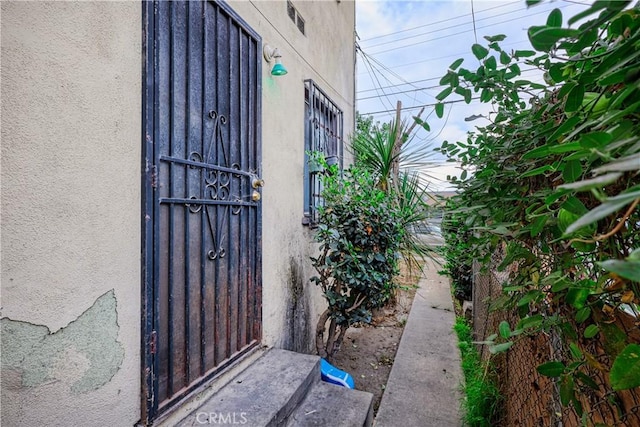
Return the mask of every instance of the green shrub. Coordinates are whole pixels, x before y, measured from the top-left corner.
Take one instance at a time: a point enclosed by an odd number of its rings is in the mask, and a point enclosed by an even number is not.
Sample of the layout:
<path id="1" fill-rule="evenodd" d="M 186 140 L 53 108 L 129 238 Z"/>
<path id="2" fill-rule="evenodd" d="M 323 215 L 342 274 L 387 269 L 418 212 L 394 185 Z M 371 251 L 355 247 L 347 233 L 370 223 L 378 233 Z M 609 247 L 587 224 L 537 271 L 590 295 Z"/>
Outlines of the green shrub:
<path id="1" fill-rule="evenodd" d="M 320 317 L 316 331 L 316 346 L 319 355 L 329 359 L 338 351 L 347 328 L 357 322 L 370 322 L 372 308 L 380 307 L 392 296 L 395 288 L 393 278 L 398 272 L 399 247 L 403 236 L 403 230 L 400 218 L 400 211 L 390 194 L 377 187 L 374 177 L 367 171 L 352 167 L 341 176 L 335 168 L 323 178 L 323 196 L 325 205 L 321 210 L 316 239 L 320 244 L 320 256 L 312 258 L 312 263 L 319 275 L 310 279 L 321 287 L 329 307 Z"/>
<path id="2" fill-rule="evenodd" d="M 444 261 L 442 273 L 451 276 L 454 296 L 459 300 L 472 300 L 472 264 L 473 260 L 469 257 L 469 253 L 471 233 L 470 229 L 464 224 L 464 216 L 455 211 L 454 199 L 448 199 L 446 205 L 447 211 L 442 223 L 442 231 L 446 246 L 441 251 Z"/>
<path id="3" fill-rule="evenodd" d="M 559 379 L 561 404 L 572 407 L 578 417 L 590 417 L 583 408 L 594 388 L 596 371 L 608 374 L 611 392 L 640 388 L 640 346 L 637 338 L 619 325 L 640 318 L 640 90 L 640 6 L 624 1 L 598 1 L 577 15 L 566 20 L 559 8 L 550 12 L 546 24 L 528 29 L 532 50 L 505 50 L 501 45 L 506 36 L 498 34 L 470 47 L 476 59 L 465 69 L 463 58 L 454 61 L 440 83 L 446 86 L 436 98 L 445 103 L 460 97 L 468 103 L 476 95 L 493 110 L 484 120 L 464 141 L 444 141 L 439 151 L 460 164 L 464 170 L 455 182 L 457 189 L 450 214 L 464 218 L 464 226 L 470 231 L 465 258 L 476 260 L 487 270 L 497 261 L 497 270 L 508 273 L 500 295 L 491 301 L 491 309 L 519 314 L 519 322 L 500 322 L 500 333 L 486 339 L 493 354 L 505 351 L 523 336 L 554 332 L 562 350 L 538 366 L 539 374 Z M 544 82 L 529 81 L 521 67 L 536 68 L 544 75 Z M 444 103 L 435 107 L 437 115 L 442 117 Z M 604 342 L 604 354 L 594 350 Z M 526 0 L 530 6 L 540 0 Z"/>

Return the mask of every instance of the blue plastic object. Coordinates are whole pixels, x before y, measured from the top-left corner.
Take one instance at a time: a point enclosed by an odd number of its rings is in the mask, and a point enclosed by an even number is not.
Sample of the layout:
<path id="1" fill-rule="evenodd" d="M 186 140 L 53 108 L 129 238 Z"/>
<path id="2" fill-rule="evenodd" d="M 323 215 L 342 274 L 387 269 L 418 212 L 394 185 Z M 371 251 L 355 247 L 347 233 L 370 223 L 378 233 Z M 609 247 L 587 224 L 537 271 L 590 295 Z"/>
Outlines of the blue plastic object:
<path id="1" fill-rule="evenodd" d="M 350 374 L 339 369 L 328 363 L 325 359 L 321 359 L 320 367 L 321 369 L 321 379 L 326 382 L 353 389 L 355 388 L 355 384 L 353 379 Z"/>

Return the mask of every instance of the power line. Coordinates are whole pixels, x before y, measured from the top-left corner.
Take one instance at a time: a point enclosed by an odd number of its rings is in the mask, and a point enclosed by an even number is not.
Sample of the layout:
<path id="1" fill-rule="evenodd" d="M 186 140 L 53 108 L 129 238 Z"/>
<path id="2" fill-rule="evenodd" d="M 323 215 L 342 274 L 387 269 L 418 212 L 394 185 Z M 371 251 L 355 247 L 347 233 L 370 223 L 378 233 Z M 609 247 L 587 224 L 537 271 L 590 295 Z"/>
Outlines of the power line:
<path id="1" fill-rule="evenodd" d="M 385 98 L 392 108 L 392 104 L 385 92 L 381 89 L 381 85 L 376 75 L 373 67 L 366 56 L 363 55 L 361 49 L 357 48 L 355 52 L 360 52 L 361 56 L 362 56 L 365 67 L 369 66 L 368 70 L 373 83 L 374 77 L 378 85 L 376 89 L 376 93 L 383 103 Z M 378 87 L 384 96 L 384 100 L 378 91 Z"/>
<path id="2" fill-rule="evenodd" d="M 409 47 L 434 41 L 459 36 L 463 34 L 474 32 L 473 28 L 472 30 L 460 31 L 454 34 L 449 34 L 429 39 L 403 45 L 392 48 L 387 49 L 372 53 L 370 55 L 374 56 L 392 51 L 395 51 Z M 548 13 L 548 10 L 543 10 L 539 12 L 521 16 L 511 20 L 492 23 L 487 25 L 475 28 L 478 30 L 487 28 L 521 19 L 529 18 L 532 16 Z M 448 30 L 451 28 L 447 28 L 444 30 Z"/>
<path id="3" fill-rule="evenodd" d="M 426 96 L 435 97 L 424 90 L 435 89 L 442 86 L 438 85 L 425 87 L 419 87 L 415 84 L 422 81 L 438 80 L 439 77 L 424 79 L 410 82 L 405 79 L 391 69 L 436 60 L 441 58 L 432 58 L 411 63 L 398 65 L 394 67 L 387 67 L 380 61 L 373 56 L 387 51 L 380 51 L 375 54 L 369 54 L 364 51 L 358 42 L 356 48 L 364 62 L 367 72 L 370 76 L 372 82 L 376 87 L 366 90 L 356 92 L 359 93 L 365 93 L 375 91 L 376 96 L 368 96 L 357 99 L 357 101 L 362 101 L 370 99 L 379 98 L 386 100 L 388 104 L 391 104 L 389 97 L 393 95 L 399 95 L 423 92 Z M 476 20 L 475 6 L 471 0 L 471 14 L 462 15 L 472 17 L 473 29 L 465 32 L 474 32 L 474 38 L 477 43 L 477 30 L 504 23 L 503 21 L 482 27 L 477 27 L 476 22 L 521 11 L 522 10 L 511 11 L 489 17 Z M 378 78 L 378 74 L 389 83 L 392 83 L 390 79 L 385 76 L 385 72 L 397 79 L 403 81 L 403 83 L 382 86 L 380 78 Z M 450 34 L 440 37 L 409 44 L 389 50 L 396 50 L 431 41 L 456 36 Z M 385 90 L 392 88 L 397 88 L 406 85 L 414 86 L 414 89 L 406 89 L 389 93 Z M 548 10 L 543 10 L 537 13 L 518 17 L 514 19 L 530 18 L 533 15 L 548 13 Z M 392 105 L 390 105 L 391 110 L 377 111 L 369 114 L 378 114 L 395 111 Z M 374 46 L 392 43 L 396 43 L 405 38 L 381 43 Z M 536 67 L 521 72 L 537 71 Z M 522 43 L 519 41 L 503 45 L 503 46 Z M 444 21 L 449 21 L 462 18 L 459 16 Z M 402 30 L 392 34 L 398 34 L 409 30 Z M 429 33 L 446 30 L 447 29 L 440 29 Z M 457 56 L 458 55 L 449 55 L 445 57 Z M 410 109 L 412 107 L 407 107 L 402 110 Z M 437 104 L 424 104 L 426 106 Z M 423 26 L 413 28 L 414 30 Z M 372 40 L 372 37 L 365 40 Z M 415 96 L 413 100 L 418 100 Z M 415 36 L 406 38 L 415 38 Z M 381 38 L 381 36 L 374 38 Z"/>
<path id="4" fill-rule="evenodd" d="M 396 84 L 380 88 L 383 89 L 395 87 L 396 87 L 408 84 L 413 84 L 425 82 L 430 81 L 439 80 L 443 77 L 441 76 L 437 77 L 432 77 L 424 79 L 416 80 L 411 82 L 405 83 Z M 366 90 L 361 90 L 356 92 L 359 93 L 370 92 L 375 90 L 377 89 L 364 89 Z"/>
<path id="5" fill-rule="evenodd" d="M 357 46 L 357 51 L 363 59 L 367 65 L 371 68 L 372 72 L 377 71 L 380 75 L 383 78 L 390 83 L 392 83 L 384 74 L 383 70 L 398 79 L 404 82 L 403 84 L 408 84 L 417 87 L 399 75 L 390 70 L 383 64 L 379 61 L 369 56 Z M 391 103 L 388 94 L 383 90 L 379 79 L 375 75 L 375 80 L 371 79 L 372 83 L 377 86 L 375 90 L 377 97 L 380 98 L 380 90 L 384 95 L 383 101 L 386 99 L 390 105 Z M 424 102 L 415 97 L 414 98 L 414 102 Z M 374 63 L 380 67 L 380 68 L 375 67 Z M 433 97 L 430 93 L 426 95 Z M 393 83 L 391 87 L 394 87 Z"/>
<path id="6" fill-rule="evenodd" d="M 470 52 L 463 52 L 459 53 L 453 54 L 432 58 L 406 63 L 396 65 L 387 68 L 391 69 L 395 69 L 413 65 L 420 64 L 428 62 L 436 61 L 442 59 L 457 57 L 459 57 L 470 54 Z M 506 43 L 502 44 L 502 47 L 512 46 L 523 43 L 527 43 L 527 40 L 521 40 L 516 42 Z M 362 73 L 358 74 L 361 75 Z"/>
<path id="7" fill-rule="evenodd" d="M 444 31 L 451 30 L 455 28 L 467 26 L 468 22 L 458 24 L 453 25 L 443 28 L 435 29 L 430 31 L 388 41 L 368 46 L 368 48 L 372 48 L 388 44 L 395 43 L 399 41 L 416 38 L 425 35 L 432 34 Z M 521 12 L 525 12 L 528 10 L 526 9 L 519 9 L 501 13 L 482 18 L 477 19 L 477 22 L 492 19 L 511 14 Z M 472 13 L 459 16 L 451 19 L 458 19 L 467 16 L 471 16 L 474 20 L 474 13 Z M 521 19 L 529 15 L 523 15 L 514 19 L 514 20 Z M 497 24 L 503 23 L 508 21 L 502 21 Z"/>
<path id="8" fill-rule="evenodd" d="M 397 94 L 401 94 L 407 92 L 424 90 L 429 89 L 434 89 L 439 87 L 443 87 L 446 85 L 437 85 L 433 86 L 408 90 L 389 93 L 387 95 L 389 96 Z M 442 76 L 436 77 L 414 81 L 410 83 L 416 83 L 428 81 L 441 80 Z M 534 71 L 540 71 L 537 67 L 530 68 L 521 70 L 521 74 Z M 371 92 L 380 89 L 376 87 L 371 89 L 365 89 L 357 92 L 358 94 L 367 92 Z M 406 85 L 408 83 L 399 83 L 401 84 L 392 85 L 384 87 L 383 89 L 387 89 Z M 362 98 L 357 98 L 357 100 L 362 100 L 374 98 L 376 97 L 374 96 L 370 97 Z"/>
<path id="9" fill-rule="evenodd" d="M 411 110 L 428 107 L 433 107 L 439 104 L 445 105 L 463 102 L 467 101 L 464 99 L 457 99 L 459 100 L 444 101 L 436 103 L 430 103 L 414 106 L 401 108 L 401 110 Z M 365 113 L 361 113 L 361 115 L 373 115 L 394 112 L 397 110 L 393 108 L 391 109 Z M 537 79 L 532 82 L 542 83 L 544 79 Z M 477 97 L 473 97 L 469 100 L 478 100 L 482 97 Z"/>
<path id="10" fill-rule="evenodd" d="M 391 35 L 399 34 L 405 32 L 413 31 L 413 30 L 451 21 L 465 17 L 470 15 L 468 14 L 458 16 L 454 17 L 414 27 L 385 34 L 372 37 L 366 39 L 362 39 L 361 42 L 367 42 L 375 39 L 387 37 Z M 508 3 L 482 10 L 479 12 L 484 12 L 520 3 L 521 2 L 514 2 Z"/>
<path id="11" fill-rule="evenodd" d="M 416 106 L 406 107 L 401 107 L 401 111 L 409 110 L 413 110 L 426 107 L 434 107 L 439 103 L 431 103 L 429 104 L 425 104 Z M 384 110 L 372 112 L 362 113 L 359 113 L 364 116 L 367 115 L 373 115 L 392 112 L 396 111 L 395 107 L 394 109 Z M 440 103 L 445 105 L 463 102 L 465 102 L 464 98 L 459 100 L 445 101 Z M 470 100 L 476 100 L 480 99 L 480 97 L 474 97 Z"/>
<path id="12" fill-rule="evenodd" d="M 435 29 L 425 32 L 391 40 L 367 46 L 370 49 L 376 47 L 398 42 L 404 40 L 411 39 L 425 35 L 432 34 L 464 26 L 468 24 L 468 22 L 453 25 L 443 28 Z M 478 20 L 479 21 L 494 18 L 505 15 L 518 12 L 524 11 L 527 9 L 518 9 L 518 10 L 506 12 L 500 14 L 494 15 Z M 449 19 L 452 20 L 459 19 L 466 16 L 472 16 L 472 14 L 466 14 Z"/>
<path id="13" fill-rule="evenodd" d="M 381 69 L 386 71 L 393 76 L 402 81 L 407 82 L 401 76 L 396 73 L 392 71 L 381 62 L 378 60 L 365 53 L 361 48 L 357 48 L 363 58 L 366 58 L 367 62 L 368 60 L 371 65 L 371 61 L 372 62 L 378 65 Z M 391 81 L 385 77 L 385 81 L 386 80 L 390 83 L 392 82 Z"/>
<path id="14" fill-rule="evenodd" d="M 388 96 L 406 93 L 432 89 L 438 88 L 444 86 L 442 85 L 434 85 L 436 86 L 432 86 L 426 87 L 413 89 L 402 91 L 395 92 L 387 94 Z M 356 99 L 359 101 L 370 99 L 377 98 L 377 96 L 368 96 L 370 97 L 358 98 Z"/>
<path id="15" fill-rule="evenodd" d="M 432 89 L 443 88 L 447 85 L 435 85 L 424 87 L 418 87 L 415 83 L 427 81 L 432 81 L 441 79 L 441 77 L 433 77 L 412 82 L 404 81 L 405 82 L 382 87 L 380 84 L 380 80 L 376 78 L 377 86 L 372 89 L 368 89 L 356 92 L 357 94 L 375 91 L 377 95 L 356 98 L 356 102 L 364 101 L 370 99 L 381 98 L 380 91 L 384 94 L 384 97 L 392 107 L 392 103 L 389 98 L 392 96 L 415 92 L 421 92 Z M 373 66 L 370 61 L 370 57 L 359 48 L 358 51 L 363 58 L 373 70 Z M 407 85 L 413 86 L 413 89 L 397 90 L 394 92 L 386 92 L 385 89 L 396 88 Z M 531 72 L 540 71 L 538 68 L 533 67 L 531 68 L 527 68 L 520 71 L 521 75 Z M 435 98 L 431 93 L 425 92 L 423 93 L 431 98 Z M 377 70 L 385 80 L 390 81 L 378 70 Z M 381 65 L 385 70 L 389 70 L 377 61 L 375 62 Z M 394 73 L 397 78 L 402 79 L 401 77 Z M 414 101 L 418 98 L 414 97 Z"/>
<path id="16" fill-rule="evenodd" d="M 360 53 L 368 58 L 368 60 L 375 62 L 377 64 L 384 70 L 390 74 L 406 84 L 408 84 L 417 88 L 418 87 L 408 81 L 398 74 L 394 72 L 388 67 L 387 67 L 377 59 L 373 58 L 369 55 L 368 55 L 361 49 L 359 49 Z M 390 83 L 392 82 L 391 81 L 385 78 Z"/>

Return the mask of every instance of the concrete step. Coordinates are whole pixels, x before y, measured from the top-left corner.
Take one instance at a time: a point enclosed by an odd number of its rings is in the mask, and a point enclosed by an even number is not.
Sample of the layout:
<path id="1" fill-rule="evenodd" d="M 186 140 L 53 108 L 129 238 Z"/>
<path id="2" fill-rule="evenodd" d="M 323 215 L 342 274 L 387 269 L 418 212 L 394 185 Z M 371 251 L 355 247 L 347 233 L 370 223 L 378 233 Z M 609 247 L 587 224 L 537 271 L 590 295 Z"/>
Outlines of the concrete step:
<path id="1" fill-rule="evenodd" d="M 322 382 L 320 378 L 320 357 L 276 349 L 271 349 L 253 363 L 176 425 L 182 427 L 235 424 L 257 427 L 285 426 L 292 427 L 322 426 L 341 427 L 370 427 L 372 420 L 372 394 L 346 388 Z"/>
<path id="2" fill-rule="evenodd" d="M 320 381 L 314 384 L 305 398 L 288 419 L 286 427 L 309 427 L 313 426 L 350 427 L 371 426 L 373 417 L 373 395 L 370 393 L 346 388 Z"/>
<path id="3" fill-rule="evenodd" d="M 183 427 L 223 424 L 239 424 L 258 427 L 277 426 L 284 425 L 287 418 L 304 398 L 312 385 L 320 381 L 319 357 L 276 349 L 271 349 L 193 412 L 177 425 Z"/>

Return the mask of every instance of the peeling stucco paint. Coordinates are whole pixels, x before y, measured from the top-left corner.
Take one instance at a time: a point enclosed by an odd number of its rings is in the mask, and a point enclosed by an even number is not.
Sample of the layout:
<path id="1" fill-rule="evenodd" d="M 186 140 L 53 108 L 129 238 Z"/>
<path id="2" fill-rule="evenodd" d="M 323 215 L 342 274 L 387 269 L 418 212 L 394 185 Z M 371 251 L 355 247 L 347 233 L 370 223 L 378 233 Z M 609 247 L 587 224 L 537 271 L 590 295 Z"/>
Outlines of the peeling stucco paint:
<path id="1" fill-rule="evenodd" d="M 53 333 L 45 326 L 4 318 L 0 319 L 2 349 L 1 368 L 3 372 L 11 372 L 21 376 L 21 387 L 35 387 L 52 382 L 63 381 L 71 381 L 71 392 L 82 393 L 97 389 L 110 381 L 119 369 L 124 359 L 124 346 L 118 341 L 117 304 L 114 289 L 99 297 L 92 306 L 65 327 Z"/>

